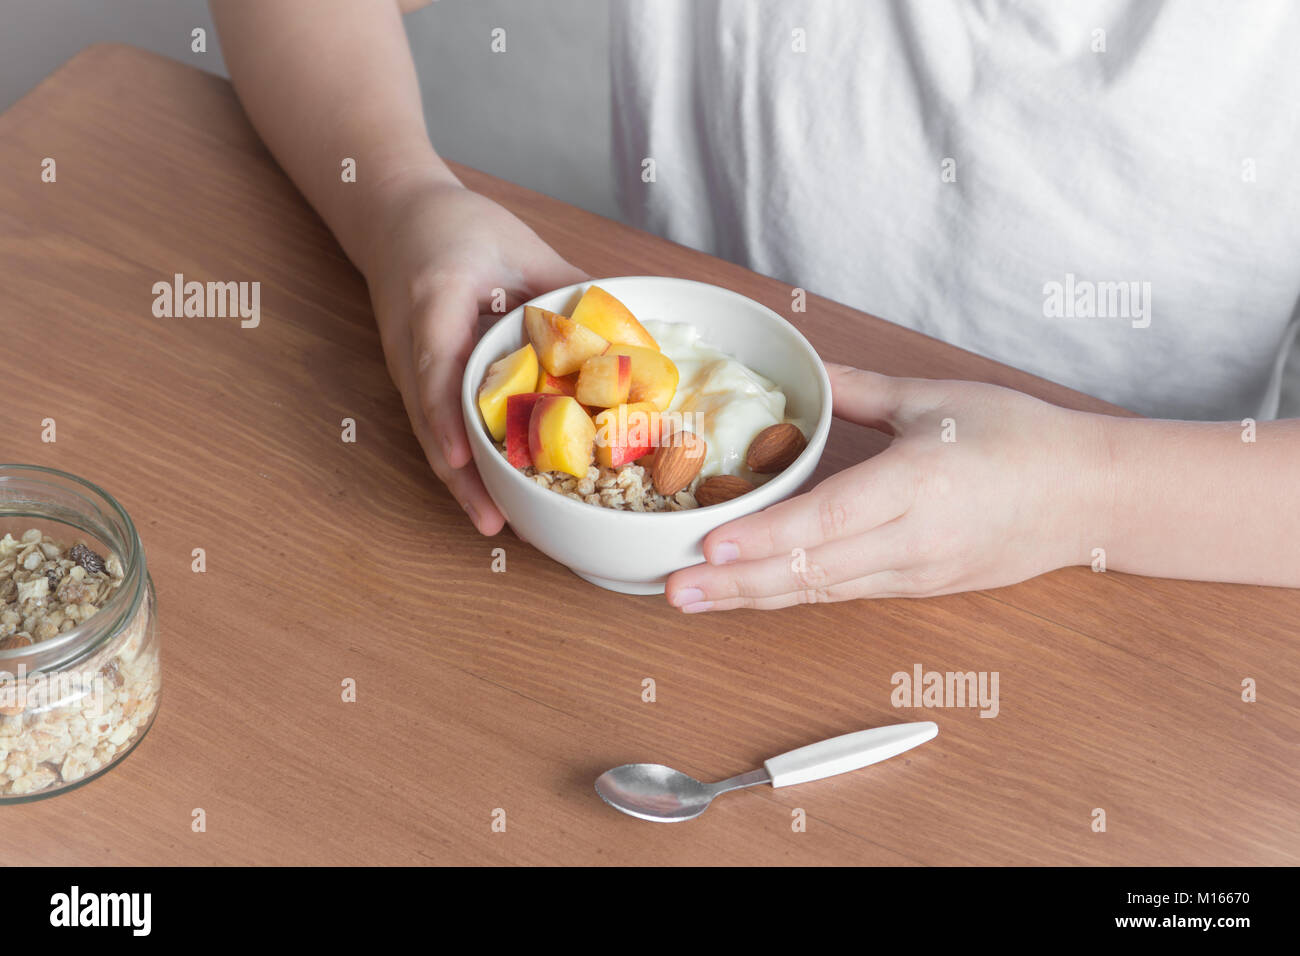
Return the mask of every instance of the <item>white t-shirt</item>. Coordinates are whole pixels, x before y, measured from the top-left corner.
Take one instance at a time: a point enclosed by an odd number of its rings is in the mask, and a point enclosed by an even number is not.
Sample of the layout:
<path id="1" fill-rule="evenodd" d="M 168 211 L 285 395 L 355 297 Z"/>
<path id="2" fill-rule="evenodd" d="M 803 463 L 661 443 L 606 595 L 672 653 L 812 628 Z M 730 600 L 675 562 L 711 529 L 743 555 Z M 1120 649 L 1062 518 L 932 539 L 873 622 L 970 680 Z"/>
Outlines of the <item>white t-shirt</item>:
<path id="1" fill-rule="evenodd" d="M 1300 2 L 1156 0 L 845 2 L 834 0 L 617 0 L 611 26 L 615 155 L 621 204 L 633 225 L 1148 415 L 1219 420 L 1276 417 L 1282 362 L 1300 323 Z"/>

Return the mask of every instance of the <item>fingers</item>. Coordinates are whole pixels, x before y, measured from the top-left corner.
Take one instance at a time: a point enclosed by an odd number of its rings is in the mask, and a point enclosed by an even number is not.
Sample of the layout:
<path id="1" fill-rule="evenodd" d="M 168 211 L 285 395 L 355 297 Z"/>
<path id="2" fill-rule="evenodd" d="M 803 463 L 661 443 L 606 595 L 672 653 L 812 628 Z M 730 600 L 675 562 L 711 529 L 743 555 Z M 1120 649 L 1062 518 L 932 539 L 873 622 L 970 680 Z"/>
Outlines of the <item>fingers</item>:
<path id="1" fill-rule="evenodd" d="M 460 388 L 464 367 L 475 342 L 475 329 L 479 314 L 478 297 L 471 282 L 449 278 L 431 284 L 430 300 L 417 310 L 411 322 L 411 349 L 419 392 L 420 409 L 428 423 L 446 461 L 454 468 L 464 467 L 472 457 L 460 413 Z M 521 271 L 529 293 L 533 295 L 589 279 L 586 273 L 567 262 L 550 248 L 539 243 L 537 252 L 525 262 Z"/>
<path id="2" fill-rule="evenodd" d="M 463 467 L 472 459 L 460 412 L 460 384 L 465 364 L 473 345 L 473 333 L 478 314 L 477 296 L 469 284 L 446 280 L 435 286 L 430 301 L 417 310 L 411 321 L 411 355 L 415 376 L 419 411 L 427 422 L 441 457 L 453 468 Z"/>
<path id="3" fill-rule="evenodd" d="M 498 533 L 504 525 L 505 519 L 491 498 L 472 462 L 460 468 L 453 468 L 441 454 L 440 444 L 423 421 L 417 423 L 412 416 L 413 429 L 431 468 L 448 489 L 480 532 L 489 536 Z"/>
<path id="4" fill-rule="evenodd" d="M 829 477 L 811 491 L 723 525 L 708 534 L 702 547 L 709 564 L 720 565 L 778 557 L 788 560 L 794 548 L 807 552 L 830 541 L 867 532 L 896 518 L 910 507 L 912 490 L 907 469 L 887 450 L 872 459 Z"/>
<path id="5" fill-rule="evenodd" d="M 433 459 L 426 453 L 431 465 L 470 518 L 475 527 L 484 535 L 494 535 L 502 529 L 505 519 L 487 491 L 476 468 L 472 463 L 459 469 L 452 469 L 444 464 L 444 470 L 440 472 Z"/>
<path id="6" fill-rule="evenodd" d="M 523 264 L 523 278 L 533 296 L 555 289 L 581 282 L 588 281 L 591 277 L 585 272 L 569 263 L 548 247 Z"/>
<path id="7" fill-rule="evenodd" d="M 684 613 L 699 613 L 709 611 L 724 611 L 745 608 L 760 610 L 772 610 L 804 604 L 825 603 L 862 599 L 894 598 L 915 596 L 899 572 L 887 569 L 871 575 L 818 589 L 797 590 L 771 596 L 755 597 L 745 596 L 698 602 L 681 608 Z"/>
<path id="8" fill-rule="evenodd" d="M 721 606 L 766 606 L 773 600 L 785 601 L 774 606 L 792 603 L 818 603 L 843 599 L 847 587 L 860 579 L 899 567 L 906 560 L 907 530 L 904 519 L 898 519 L 866 534 L 838 540 L 810 550 L 724 566 L 700 565 L 677 572 L 670 577 L 666 588 L 669 603 L 684 609 L 709 601 L 715 610 Z"/>
<path id="9" fill-rule="evenodd" d="M 408 404 L 407 409 L 414 431 L 429 465 L 436 475 L 445 485 L 480 532 L 489 536 L 498 533 L 504 525 L 505 519 L 487 491 L 472 461 L 461 468 L 452 467 L 441 453 L 441 446 L 427 425 L 418 409 Z"/>
<path id="10" fill-rule="evenodd" d="M 479 531 L 488 536 L 498 533 L 504 525 L 505 519 L 487 491 L 472 460 L 459 467 L 453 466 L 444 455 L 442 442 L 436 437 L 420 406 L 415 371 L 410 354 L 405 354 L 396 359 L 395 379 L 414 433 L 430 467 L 451 493 Z"/>
<path id="11" fill-rule="evenodd" d="M 833 414 L 838 418 L 893 434 L 898 431 L 896 424 L 902 413 L 908 381 L 836 363 L 823 362 L 832 384 Z"/>
<path id="12" fill-rule="evenodd" d="M 472 463 L 472 456 L 461 413 L 460 390 L 465 365 L 474 344 L 480 303 L 472 283 L 451 276 L 427 284 L 427 299 L 416 307 L 410 321 L 409 367 L 402 370 L 406 384 L 399 383 L 412 425 L 431 467 L 452 493 L 482 533 L 496 534 L 506 520 L 492 501 Z M 531 295 L 584 280 L 588 276 L 539 242 L 540 251 L 523 264 L 522 277 Z"/>

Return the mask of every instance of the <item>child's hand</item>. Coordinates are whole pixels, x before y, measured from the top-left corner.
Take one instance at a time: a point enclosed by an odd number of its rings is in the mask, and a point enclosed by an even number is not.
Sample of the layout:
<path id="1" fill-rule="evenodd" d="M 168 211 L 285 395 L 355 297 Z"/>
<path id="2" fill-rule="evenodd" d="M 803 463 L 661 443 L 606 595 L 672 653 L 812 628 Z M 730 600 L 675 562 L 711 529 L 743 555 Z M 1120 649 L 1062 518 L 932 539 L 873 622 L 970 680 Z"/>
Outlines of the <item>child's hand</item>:
<path id="1" fill-rule="evenodd" d="M 543 292 L 588 278 L 543 242 L 531 229 L 495 202 L 446 180 L 436 181 L 419 176 L 418 181 L 385 186 L 370 225 L 362 269 L 366 275 L 388 365 L 427 461 L 483 534 L 495 534 L 505 523 L 475 469 L 461 416 L 460 386 L 479 314 L 492 312 L 494 289 L 505 289 L 507 310 Z"/>
<path id="2" fill-rule="evenodd" d="M 690 612 L 750 607 L 765 609 L 866 597 L 925 596 L 1011 584 L 1061 566 L 1088 563 L 1092 547 L 1105 541 L 1110 495 L 1107 478 L 1108 454 L 1102 417 L 1060 408 L 1008 389 L 970 382 L 894 378 L 829 363 L 836 417 L 884 430 L 897 436 L 886 451 L 828 478 L 810 492 L 724 525 L 708 535 L 703 548 L 709 563 L 677 571 L 667 580 L 668 601 Z"/>

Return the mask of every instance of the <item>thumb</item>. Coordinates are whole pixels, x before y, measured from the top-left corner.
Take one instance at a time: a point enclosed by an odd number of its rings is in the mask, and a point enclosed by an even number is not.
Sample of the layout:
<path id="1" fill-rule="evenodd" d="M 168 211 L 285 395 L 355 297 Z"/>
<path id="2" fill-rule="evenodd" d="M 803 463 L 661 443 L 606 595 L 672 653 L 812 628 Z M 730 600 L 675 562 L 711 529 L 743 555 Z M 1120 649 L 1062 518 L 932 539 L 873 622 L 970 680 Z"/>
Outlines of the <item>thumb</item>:
<path id="1" fill-rule="evenodd" d="M 897 423 L 900 417 L 903 401 L 904 380 L 838 363 L 824 362 L 832 385 L 833 415 L 838 418 L 894 435 L 898 432 Z"/>

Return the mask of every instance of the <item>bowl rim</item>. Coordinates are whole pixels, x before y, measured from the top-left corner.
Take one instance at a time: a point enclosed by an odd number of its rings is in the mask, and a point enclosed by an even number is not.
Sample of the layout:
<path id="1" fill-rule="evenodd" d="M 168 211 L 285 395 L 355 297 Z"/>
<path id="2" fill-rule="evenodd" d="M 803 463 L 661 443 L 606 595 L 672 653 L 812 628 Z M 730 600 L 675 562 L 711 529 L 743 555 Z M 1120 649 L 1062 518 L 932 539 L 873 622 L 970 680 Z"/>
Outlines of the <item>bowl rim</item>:
<path id="1" fill-rule="evenodd" d="M 823 360 L 814 347 L 793 323 L 760 302 L 726 287 L 683 277 L 648 275 L 625 275 L 592 278 L 547 291 L 521 303 L 503 315 L 481 334 L 466 362 L 461 388 L 462 416 L 473 453 L 475 449 L 475 438 L 469 435 L 471 421 L 477 426 L 477 439 L 514 479 L 533 489 L 539 502 L 549 499 L 590 514 L 593 508 L 611 517 L 607 520 L 658 518 L 683 518 L 710 512 L 716 515 L 730 510 L 740 512 L 741 508 L 755 503 L 754 496 L 775 488 L 757 508 L 749 507 L 745 513 L 756 511 L 786 499 L 799 485 L 786 490 L 783 482 L 801 462 L 814 453 L 821 456 L 833 417 L 832 387 Z M 470 382 L 469 369 L 486 349 L 486 343 L 491 333 L 539 299 L 589 286 L 626 280 L 647 281 L 669 284 L 700 286 L 741 301 L 786 329 L 813 360 L 822 399 L 816 423 L 801 454 L 782 472 L 745 495 L 712 505 L 673 511 L 652 512 L 602 508 L 552 492 L 526 476 L 498 453 L 494 443 L 488 440 L 477 413 L 476 393 L 478 384 Z M 704 332 L 700 329 L 700 340 L 710 345 Z M 472 459 L 478 467 L 478 458 L 472 454 Z"/>

